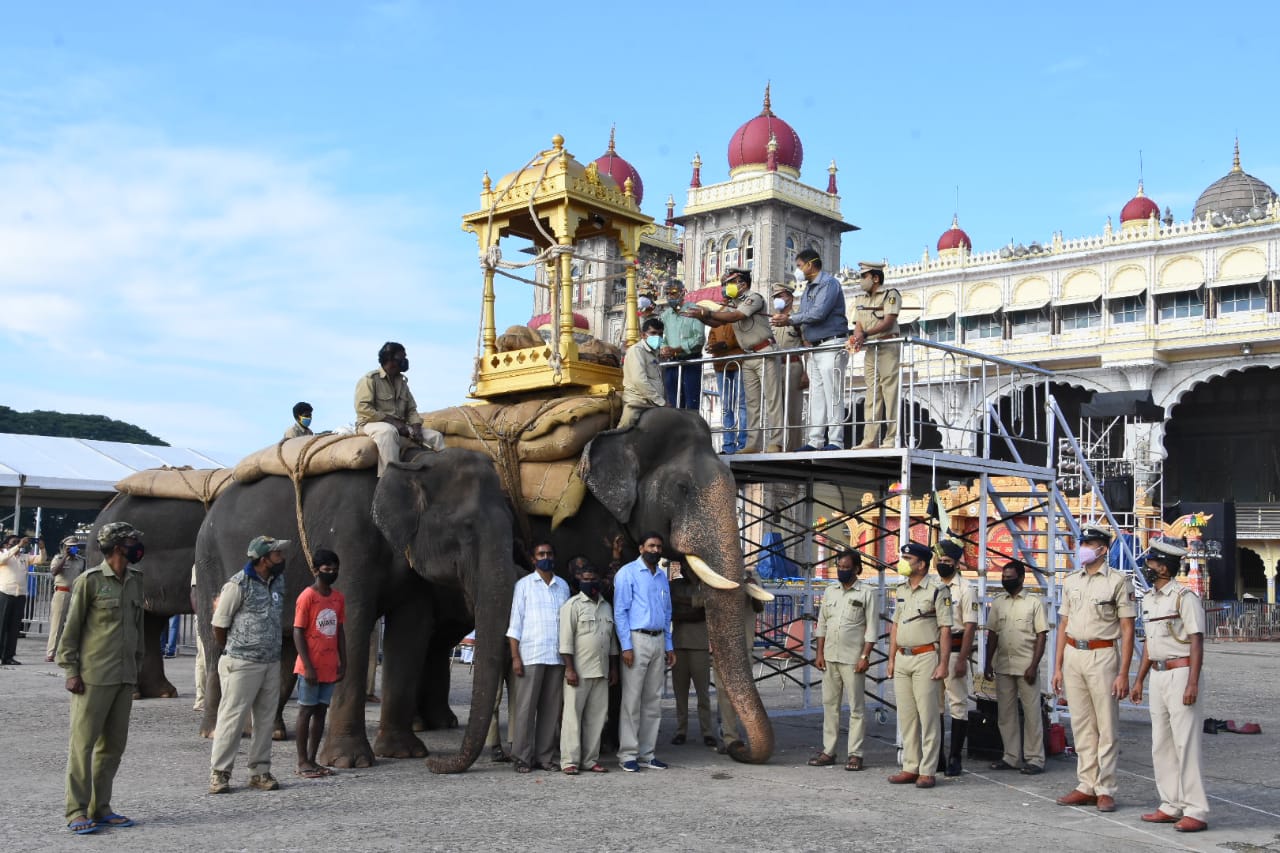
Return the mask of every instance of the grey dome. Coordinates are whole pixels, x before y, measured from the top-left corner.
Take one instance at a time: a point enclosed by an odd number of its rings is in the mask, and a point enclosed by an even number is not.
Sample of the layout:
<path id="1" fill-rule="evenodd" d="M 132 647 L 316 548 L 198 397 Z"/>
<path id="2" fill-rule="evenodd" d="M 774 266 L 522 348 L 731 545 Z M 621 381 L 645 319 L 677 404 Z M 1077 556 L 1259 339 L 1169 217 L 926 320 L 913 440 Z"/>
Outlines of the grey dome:
<path id="1" fill-rule="evenodd" d="M 1263 181 L 1244 172 L 1240 166 L 1239 146 L 1237 142 L 1231 171 L 1225 176 L 1211 184 L 1198 198 L 1194 208 L 1193 217 L 1199 219 L 1212 212 L 1221 214 L 1229 220 L 1242 221 L 1255 206 L 1265 209 L 1275 195 L 1273 189 Z"/>

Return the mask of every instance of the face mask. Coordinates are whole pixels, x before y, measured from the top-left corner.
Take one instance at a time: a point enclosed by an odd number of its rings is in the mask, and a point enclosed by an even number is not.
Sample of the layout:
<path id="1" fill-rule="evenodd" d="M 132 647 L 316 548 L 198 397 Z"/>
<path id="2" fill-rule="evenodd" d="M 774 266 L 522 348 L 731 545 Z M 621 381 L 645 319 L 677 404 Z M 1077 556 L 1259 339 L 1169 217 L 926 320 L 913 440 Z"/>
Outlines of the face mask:
<path id="1" fill-rule="evenodd" d="M 555 563 L 554 559 L 548 558 L 535 560 L 535 567 L 540 571 L 544 573 L 550 573 L 554 571 Z"/>
<path id="2" fill-rule="evenodd" d="M 864 292 L 869 293 L 875 288 L 875 281 L 872 277 L 868 276 L 860 278 L 859 283 L 861 288 Z"/>
<path id="3" fill-rule="evenodd" d="M 305 427 L 309 427 L 313 419 L 309 416 L 305 416 L 298 419 L 301 426 Z"/>
<path id="4" fill-rule="evenodd" d="M 1153 567 L 1146 566 L 1143 571 L 1148 584 L 1153 586 L 1160 578 L 1157 572 Z"/>
<path id="5" fill-rule="evenodd" d="M 736 299 L 741 292 L 737 283 L 728 283 L 723 287 L 722 292 L 725 299 Z"/>
<path id="6" fill-rule="evenodd" d="M 1013 579 L 1011 580 L 1002 580 L 1002 586 L 1008 594 L 1013 595 L 1017 593 L 1022 587 L 1023 583 L 1021 579 Z"/>
<path id="7" fill-rule="evenodd" d="M 317 578 L 326 585 L 331 586 L 335 583 L 338 577 L 338 572 L 317 572 Z"/>
<path id="8" fill-rule="evenodd" d="M 136 544 L 127 547 L 125 551 L 125 557 L 130 564 L 137 564 L 143 559 L 145 552 L 143 544 Z"/>
<path id="9" fill-rule="evenodd" d="M 852 583 L 857 576 L 857 573 L 852 569 L 847 570 L 839 569 L 837 571 L 837 578 L 842 585 L 848 585 Z"/>
<path id="10" fill-rule="evenodd" d="M 912 567 L 910 562 L 907 559 L 903 558 L 898 561 L 896 567 L 898 572 L 901 576 L 906 577 L 910 576 L 912 572 Z"/>
<path id="11" fill-rule="evenodd" d="M 666 301 L 668 305 L 673 308 L 678 307 L 681 303 L 681 298 L 678 296 L 674 296 L 668 295 Z"/>
<path id="12" fill-rule="evenodd" d="M 581 592 L 590 598 L 594 599 L 598 597 L 600 590 L 600 585 L 599 581 L 581 581 L 579 587 Z"/>
<path id="13" fill-rule="evenodd" d="M 806 282 L 806 278 L 802 268 L 796 267 L 793 271 L 793 275 L 794 279 L 798 284 L 802 284 Z"/>
<path id="14" fill-rule="evenodd" d="M 68 556 L 78 556 L 79 552 L 79 547 L 73 546 L 68 549 Z"/>
<path id="15" fill-rule="evenodd" d="M 1079 545 L 1076 551 L 1076 558 L 1080 566 L 1084 566 L 1092 563 L 1098 558 L 1099 554 L 1097 550 L 1085 545 Z"/>
<path id="16" fill-rule="evenodd" d="M 657 566 L 661 558 L 661 553 L 645 553 L 641 555 L 643 561 L 648 567 L 652 568 Z"/>
<path id="17" fill-rule="evenodd" d="M 409 361 L 407 357 L 401 356 L 398 360 L 399 368 L 401 372 L 407 372 L 409 369 Z"/>
<path id="18" fill-rule="evenodd" d="M 645 341 L 647 345 L 651 350 L 656 351 L 660 349 L 662 345 L 662 337 L 658 335 L 651 335 L 646 337 Z"/>
<path id="19" fill-rule="evenodd" d="M 270 572 L 273 577 L 284 574 L 286 564 L 283 560 L 282 562 L 270 566 Z"/>
<path id="20" fill-rule="evenodd" d="M 956 566 L 953 564 L 941 563 L 940 561 L 937 565 L 937 572 L 940 578 L 947 580 L 956 574 Z"/>
<path id="21" fill-rule="evenodd" d="M 773 305 L 775 312 L 781 312 L 787 309 L 787 301 L 785 298 L 777 297 L 773 299 Z"/>

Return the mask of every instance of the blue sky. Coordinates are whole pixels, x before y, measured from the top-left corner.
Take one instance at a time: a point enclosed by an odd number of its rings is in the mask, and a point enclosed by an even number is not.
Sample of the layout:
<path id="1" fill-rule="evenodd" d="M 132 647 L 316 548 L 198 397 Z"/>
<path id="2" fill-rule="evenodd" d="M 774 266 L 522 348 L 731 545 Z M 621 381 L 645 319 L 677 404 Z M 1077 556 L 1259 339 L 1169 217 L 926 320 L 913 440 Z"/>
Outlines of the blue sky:
<path id="1" fill-rule="evenodd" d="M 1203 188 L 1227 172 L 1237 132 L 1246 170 L 1280 188 L 1280 137 L 1268 78 L 1274 8 L 1263 4 L 997 4 L 732 3 L 566 6 L 552 16 L 521 3 L 79 3 L 11 5 L 0 30 L 0 365 L 0 402 L 14 407 L 102 413 L 136 423 L 172 442 L 231 459 L 277 440 L 297 399 L 311 400 L 321 429 L 350 423 L 353 384 L 386 338 L 408 345 L 414 391 L 423 410 L 459 403 L 470 381 L 481 281 L 473 237 L 460 231 L 459 216 L 478 207 L 481 174 L 516 170 L 558 132 L 583 162 L 602 154 L 614 122 L 620 151 L 645 178 L 645 212 L 661 219 L 668 192 L 683 206 L 694 151 L 702 153 L 704 183 L 727 179 L 726 145 L 735 128 L 759 111 L 763 86 L 771 79 L 774 111 L 797 129 L 805 147 L 804 181 L 825 188 L 827 162 L 836 158 L 845 217 L 864 229 L 846 239 L 844 264 L 863 258 L 915 261 L 950 223 L 959 186 L 959 219 L 981 251 L 1018 241 L 1097 234 L 1135 192 L 1142 150 L 1147 193 L 1183 221 Z M 500 284 L 500 323 L 527 320 L 530 295 L 524 284 Z"/>

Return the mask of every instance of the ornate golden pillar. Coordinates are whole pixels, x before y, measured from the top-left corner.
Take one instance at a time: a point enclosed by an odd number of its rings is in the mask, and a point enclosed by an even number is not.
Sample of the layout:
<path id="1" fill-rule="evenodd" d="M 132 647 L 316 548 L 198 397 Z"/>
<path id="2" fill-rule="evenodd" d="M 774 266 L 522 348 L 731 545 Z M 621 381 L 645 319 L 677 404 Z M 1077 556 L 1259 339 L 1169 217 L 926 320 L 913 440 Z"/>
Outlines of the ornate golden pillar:
<path id="1" fill-rule="evenodd" d="M 623 258 L 626 263 L 625 275 L 626 281 L 624 343 L 627 348 L 639 341 L 638 307 L 637 296 L 637 259 L 635 255 L 623 253 Z"/>
<path id="2" fill-rule="evenodd" d="M 565 252 L 559 256 L 560 290 L 559 343 L 562 356 L 568 355 L 574 346 L 573 297 L 572 266 L 573 259 L 571 252 Z M 572 237 L 562 232 L 558 237 L 559 245 L 572 248 Z"/>

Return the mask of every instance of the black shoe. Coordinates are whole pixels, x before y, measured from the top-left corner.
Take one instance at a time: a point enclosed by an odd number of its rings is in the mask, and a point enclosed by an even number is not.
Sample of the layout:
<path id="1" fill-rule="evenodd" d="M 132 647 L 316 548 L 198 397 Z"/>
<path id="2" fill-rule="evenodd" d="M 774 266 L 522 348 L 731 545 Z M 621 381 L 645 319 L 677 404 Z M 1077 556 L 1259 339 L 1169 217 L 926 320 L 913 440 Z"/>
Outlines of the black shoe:
<path id="1" fill-rule="evenodd" d="M 671 744 L 676 745 L 683 745 L 686 741 L 686 734 L 677 734 L 671 739 Z"/>
<path id="2" fill-rule="evenodd" d="M 709 735 L 704 735 L 703 740 L 704 746 L 711 748 L 717 747 L 717 739 Z"/>
<path id="3" fill-rule="evenodd" d="M 1020 769 L 1020 773 L 1024 775 L 1041 775 L 1044 771 L 1044 767 L 1030 764 L 1026 764 Z"/>
<path id="4" fill-rule="evenodd" d="M 21 662 L 13 658 L 3 661 L 1 665 L 22 665 Z"/>
<path id="5" fill-rule="evenodd" d="M 948 760 L 945 775 L 948 777 L 959 777 L 962 773 L 962 764 L 960 756 L 951 756 Z"/>
<path id="6" fill-rule="evenodd" d="M 1015 770 L 1019 768 L 1006 762 L 1003 760 L 993 762 L 988 766 L 993 770 Z"/>

